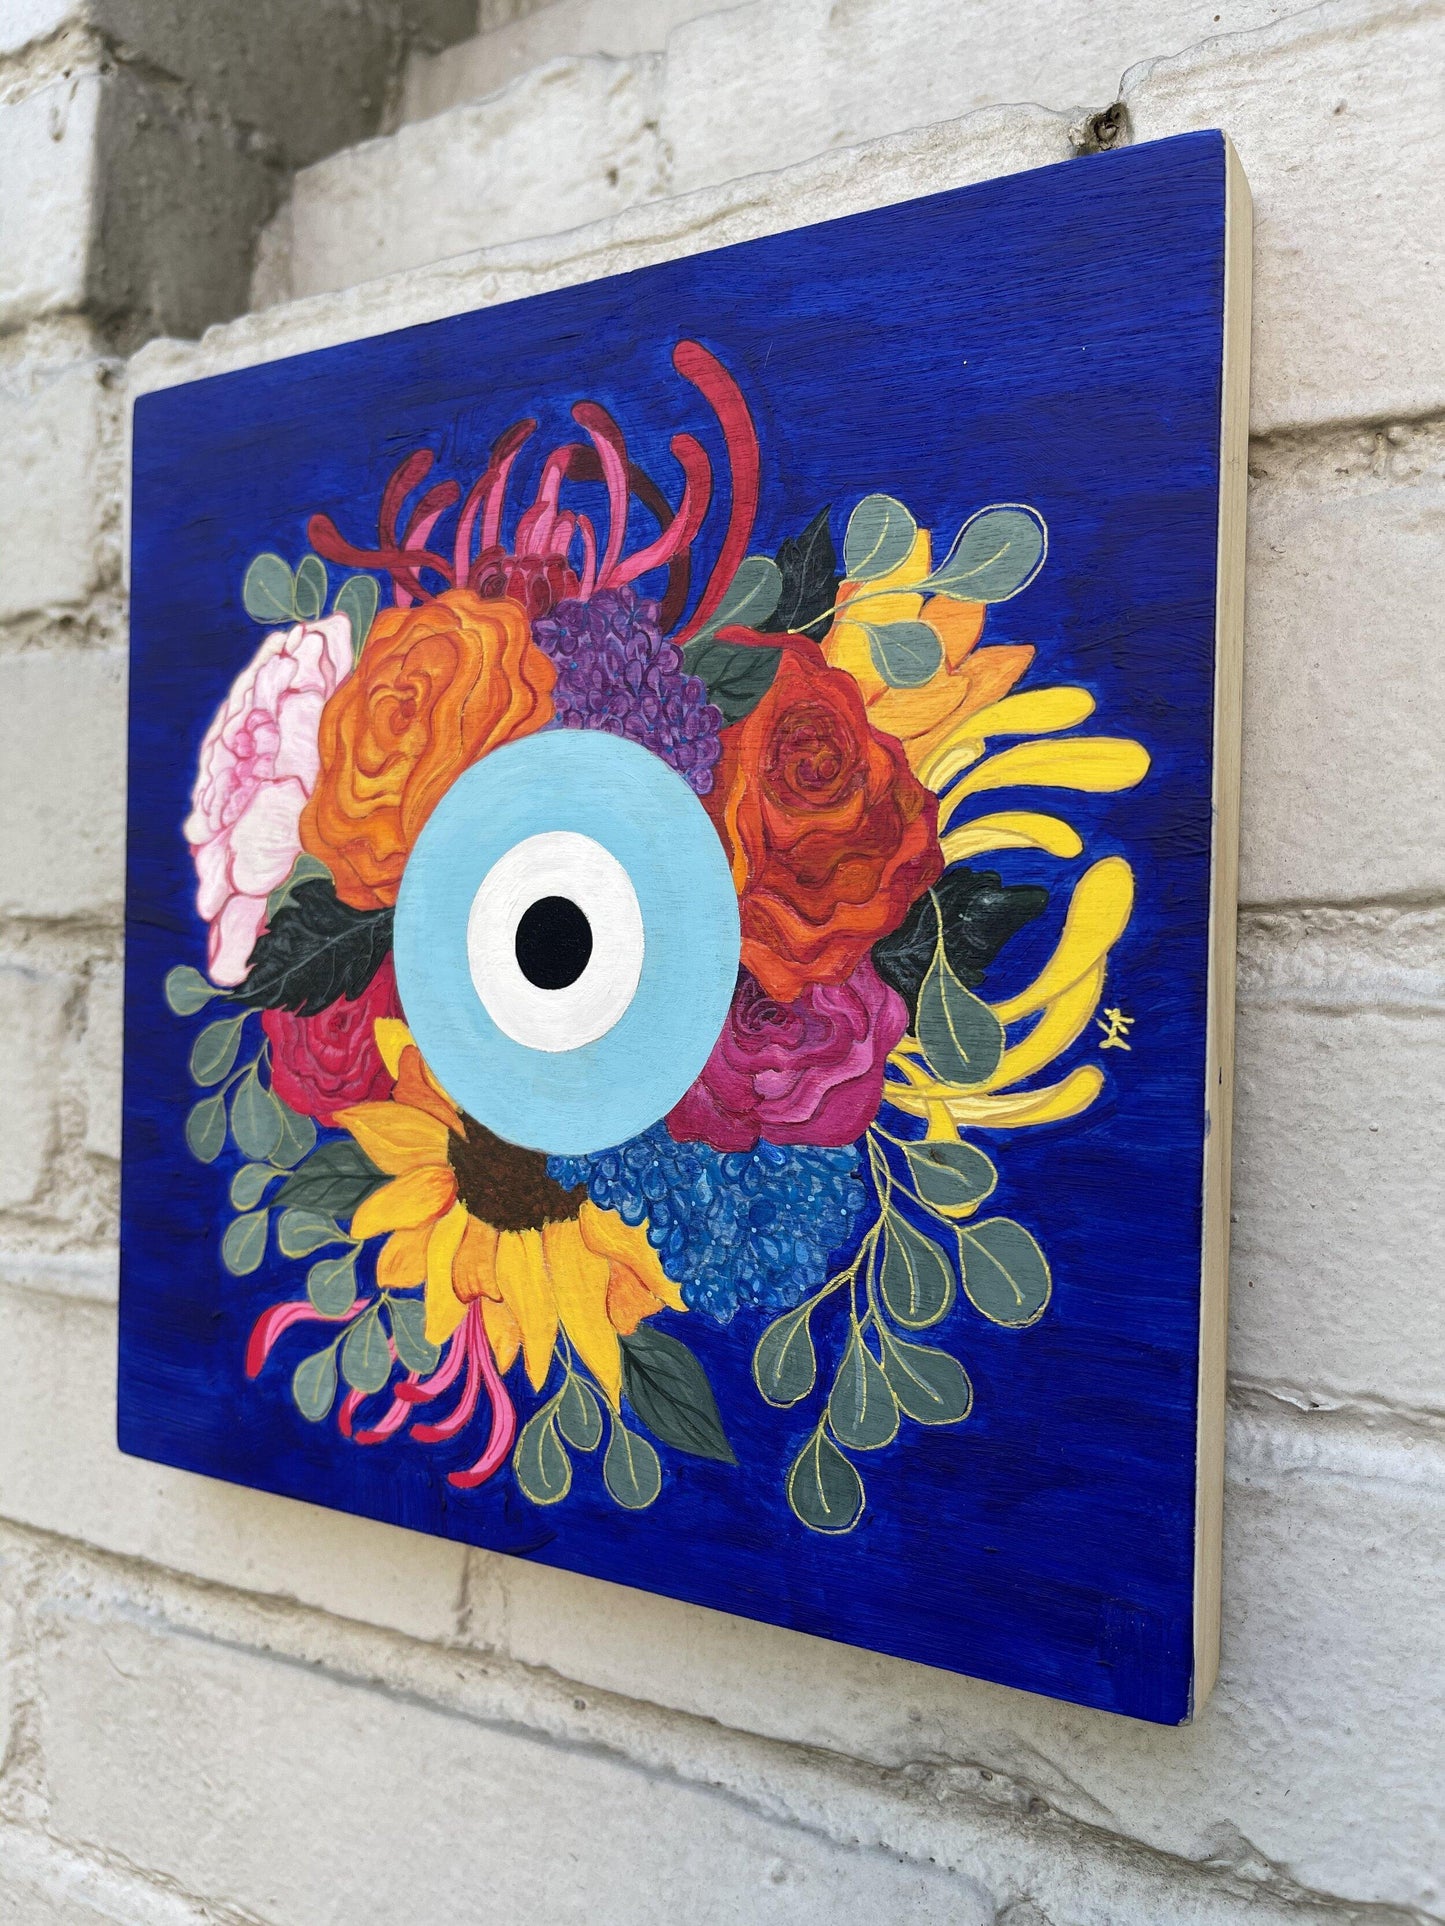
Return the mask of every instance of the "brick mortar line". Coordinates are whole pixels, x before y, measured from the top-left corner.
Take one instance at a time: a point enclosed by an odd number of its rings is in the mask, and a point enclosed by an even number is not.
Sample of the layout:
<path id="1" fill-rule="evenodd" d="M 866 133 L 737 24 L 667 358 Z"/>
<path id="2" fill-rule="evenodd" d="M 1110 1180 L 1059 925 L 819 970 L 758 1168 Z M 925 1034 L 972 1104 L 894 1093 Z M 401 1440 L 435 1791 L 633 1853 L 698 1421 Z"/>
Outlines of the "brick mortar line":
<path id="1" fill-rule="evenodd" d="M 43 1826 L 0 1815 L 0 1874 L 16 1874 L 54 1900 L 78 1899 L 87 1906 L 105 1907 L 107 1915 L 143 1924 L 135 1908 L 142 1903 L 146 1906 L 145 1926 L 272 1926 L 262 1916 L 192 1893 L 171 1877 L 138 1866 L 121 1854 L 97 1847 L 93 1841 L 80 1846 Z M 110 1915 L 109 1908 L 124 1905 L 127 1913 Z"/>

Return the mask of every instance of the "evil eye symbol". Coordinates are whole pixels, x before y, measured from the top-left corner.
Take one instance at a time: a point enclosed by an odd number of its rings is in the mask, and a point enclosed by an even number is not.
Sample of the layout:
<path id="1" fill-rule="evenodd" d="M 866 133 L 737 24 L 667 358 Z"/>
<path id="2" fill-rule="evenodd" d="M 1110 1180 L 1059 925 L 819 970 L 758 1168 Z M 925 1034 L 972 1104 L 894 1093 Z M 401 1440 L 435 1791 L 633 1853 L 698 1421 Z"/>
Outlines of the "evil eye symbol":
<path id="1" fill-rule="evenodd" d="M 462 774 L 433 811 L 407 862 L 396 909 L 394 941 L 398 988 L 405 1016 L 431 1070 L 456 1103 L 506 1141 L 557 1154 L 580 1155 L 624 1142 L 666 1114 L 700 1073 L 726 1019 L 739 965 L 739 908 L 729 866 L 714 828 L 691 789 L 672 769 L 640 745 L 596 731 L 551 730 L 505 745 Z"/>

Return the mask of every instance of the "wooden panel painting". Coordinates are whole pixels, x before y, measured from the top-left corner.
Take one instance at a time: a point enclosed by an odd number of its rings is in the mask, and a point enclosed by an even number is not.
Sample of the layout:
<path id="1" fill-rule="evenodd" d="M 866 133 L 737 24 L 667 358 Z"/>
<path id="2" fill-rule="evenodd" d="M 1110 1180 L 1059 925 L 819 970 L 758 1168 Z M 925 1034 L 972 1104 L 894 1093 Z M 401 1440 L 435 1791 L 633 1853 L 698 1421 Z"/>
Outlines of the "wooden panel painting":
<path id="1" fill-rule="evenodd" d="M 1209 1686 L 1215 1632 L 1248 204 L 1226 141 L 1205 133 L 933 197 L 145 395 L 135 409 L 120 1440 L 127 1452 L 1151 1721 L 1183 1721 Z"/>

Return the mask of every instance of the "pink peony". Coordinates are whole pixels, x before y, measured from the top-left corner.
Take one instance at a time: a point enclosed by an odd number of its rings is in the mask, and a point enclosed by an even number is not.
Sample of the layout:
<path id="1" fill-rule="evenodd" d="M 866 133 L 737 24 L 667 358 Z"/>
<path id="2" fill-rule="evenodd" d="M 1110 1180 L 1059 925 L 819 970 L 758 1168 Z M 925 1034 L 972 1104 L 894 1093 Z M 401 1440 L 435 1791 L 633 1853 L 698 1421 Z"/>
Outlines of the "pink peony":
<path id="1" fill-rule="evenodd" d="M 795 1001 L 783 1004 L 769 997 L 750 973 L 742 972 L 726 1025 L 699 1078 L 666 1118 L 669 1130 L 678 1141 L 701 1139 L 720 1151 L 748 1151 L 763 1137 L 774 1143 L 838 1146 L 854 1142 L 877 1114 L 881 1100 L 886 1060 L 908 1027 L 904 1000 L 880 979 L 867 956 L 841 985 L 809 984 Z"/>
<path id="2" fill-rule="evenodd" d="M 288 876 L 300 848 L 298 821 L 317 779 L 319 723 L 323 706 L 353 667 L 350 621 L 343 613 L 267 635 L 256 657 L 237 679 L 206 734 L 184 834 L 195 858 L 199 882 L 196 908 L 209 926 L 208 969 L 213 982 L 228 987 L 244 980 L 253 944 L 263 928 L 267 896 Z"/>

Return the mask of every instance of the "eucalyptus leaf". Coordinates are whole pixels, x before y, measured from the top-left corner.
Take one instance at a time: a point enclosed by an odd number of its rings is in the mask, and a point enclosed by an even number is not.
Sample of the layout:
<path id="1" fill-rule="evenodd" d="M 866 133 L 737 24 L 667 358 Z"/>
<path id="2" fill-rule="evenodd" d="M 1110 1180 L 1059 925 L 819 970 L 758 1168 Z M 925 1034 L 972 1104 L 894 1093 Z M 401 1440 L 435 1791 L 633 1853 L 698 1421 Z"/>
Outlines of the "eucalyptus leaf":
<path id="1" fill-rule="evenodd" d="M 399 1360 L 408 1371 L 424 1376 L 435 1370 L 440 1356 L 440 1347 L 426 1337 L 425 1328 L 426 1316 L 424 1303 L 419 1299 L 395 1297 L 388 1300 L 392 1339 Z"/>
<path id="2" fill-rule="evenodd" d="M 193 1155 L 204 1164 L 213 1163 L 226 1143 L 227 1125 L 225 1097 L 218 1094 L 196 1104 L 188 1115 L 185 1127 L 186 1142 Z"/>
<path id="3" fill-rule="evenodd" d="M 941 1321 L 953 1304 L 956 1288 L 954 1267 L 932 1239 L 922 1234 L 897 1211 L 889 1208 L 885 1214 L 884 1253 L 878 1280 L 882 1300 L 890 1315 L 903 1327 L 914 1330 L 925 1329 Z"/>
<path id="4" fill-rule="evenodd" d="M 886 1372 L 867 1346 L 855 1320 L 829 1399 L 827 1413 L 829 1426 L 840 1443 L 854 1449 L 876 1449 L 886 1445 L 896 1436 L 899 1422 L 897 1404 Z"/>
<path id="5" fill-rule="evenodd" d="M 910 1343 L 885 1330 L 881 1331 L 883 1367 L 900 1408 L 916 1422 L 933 1425 L 959 1422 L 967 1416 L 972 1404 L 972 1386 L 963 1368 L 951 1354 L 938 1348 Z"/>
<path id="6" fill-rule="evenodd" d="M 293 892 L 301 883 L 312 880 L 332 881 L 331 872 L 323 861 L 307 852 L 301 852 L 296 858 L 291 870 L 284 880 L 267 897 L 266 916 L 268 923 L 285 904 Z"/>
<path id="7" fill-rule="evenodd" d="M 327 569 L 321 558 L 313 553 L 307 553 L 297 567 L 294 583 L 294 608 L 298 619 L 308 622 L 316 620 L 324 608 L 329 587 Z"/>
<path id="8" fill-rule="evenodd" d="M 379 598 L 378 585 L 374 577 L 368 574 L 357 574 L 347 578 L 336 596 L 334 612 L 346 615 L 350 623 L 353 654 L 359 658 L 376 615 Z"/>
<path id="9" fill-rule="evenodd" d="M 231 1130 L 237 1145 L 244 1155 L 256 1161 L 269 1160 L 280 1146 L 282 1131 L 281 1106 L 270 1090 L 260 1082 L 257 1068 L 254 1064 L 241 1080 L 232 1097 L 231 1110 Z"/>
<path id="10" fill-rule="evenodd" d="M 230 1072 L 236 1057 L 246 1016 L 244 1012 L 238 1016 L 209 1023 L 196 1037 L 190 1053 L 190 1073 L 195 1082 L 203 1086 L 219 1083 Z"/>
<path id="11" fill-rule="evenodd" d="M 247 569 L 243 584 L 242 599 L 247 613 L 257 622 L 268 625 L 289 624 L 295 619 L 294 577 L 290 567 L 280 555 L 269 552 L 256 556 Z"/>
<path id="12" fill-rule="evenodd" d="M 199 971 L 188 965 L 176 965 L 167 973 L 164 985 L 165 998 L 173 1013 L 182 1017 L 193 1015 L 222 992 L 209 982 Z"/>
<path id="13" fill-rule="evenodd" d="M 307 1294 L 314 1308 L 324 1317 L 336 1318 L 348 1311 L 356 1299 L 355 1252 L 351 1251 L 339 1257 L 322 1259 L 310 1267 L 307 1276 Z"/>
<path id="14" fill-rule="evenodd" d="M 236 1276 L 249 1275 L 259 1267 L 265 1255 L 269 1212 L 264 1209 L 236 1217 L 228 1227 L 222 1239 L 221 1256 L 226 1269 Z"/>
<path id="15" fill-rule="evenodd" d="M 789 1470 L 786 1490 L 791 1509 L 804 1525 L 818 1532 L 836 1534 L 851 1531 L 861 1515 L 865 1501 L 864 1487 L 855 1468 L 819 1425 Z"/>
<path id="16" fill-rule="evenodd" d="M 850 516 L 844 543 L 844 564 L 847 577 L 856 582 L 873 582 L 889 574 L 906 562 L 911 554 L 917 537 L 917 522 L 904 504 L 885 494 L 870 494 L 860 501 Z"/>
<path id="17" fill-rule="evenodd" d="M 330 1244 L 349 1241 L 333 1219 L 325 1213 L 303 1208 L 287 1208 L 282 1211 L 278 1226 L 277 1242 L 282 1254 L 289 1258 L 305 1257 Z"/>
<path id="18" fill-rule="evenodd" d="M 259 1204 L 269 1183 L 282 1174 L 269 1163 L 248 1163 L 237 1170 L 231 1181 L 229 1194 L 232 1207 L 239 1211 L 250 1211 Z"/>
<path id="19" fill-rule="evenodd" d="M 935 630 L 927 622 L 907 620 L 878 625 L 860 622 L 868 637 L 871 660 L 878 674 L 892 687 L 910 689 L 927 685 L 943 666 L 943 647 Z"/>
<path id="20" fill-rule="evenodd" d="M 997 1068 L 1004 1052 L 1004 1027 L 992 1010 L 957 978 L 940 944 L 919 993 L 915 1032 L 931 1070 L 944 1083 L 970 1086 L 987 1080 Z"/>
<path id="21" fill-rule="evenodd" d="M 910 1174 L 917 1194 L 924 1203 L 945 1214 L 960 1212 L 975 1206 L 991 1193 L 997 1183 L 997 1170 L 986 1155 L 969 1143 L 926 1140 L 906 1145 L 906 1153 Z"/>
<path id="22" fill-rule="evenodd" d="M 1003 1217 L 986 1220 L 962 1232 L 964 1289 L 969 1299 L 983 1315 L 998 1324 L 1015 1328 L 1032 1324 L 1044 1313 L 1053 1285 L 1047 1260 L 1033 1236 L 1016 1221 Z"/>
<path id="23" fill-rule="evenodd" d="M 303 1417 L 313 1424 L 324 1420 L 331 1410 L 337 1390 L 337 1371 L 334 1347 L 328 1347 L 302 1360 L 294 1372 L 291 1387 L 293 1399 Z"/>
<path id="24" fill-rule="evenodd" d="M 812 1390 L 816 1377 L 817 1365 L 810 1327 L 812 1304 L 804 1304 L 774 1320 L 763 1332 L 756 1346 L 752 1363 L 754 1380 L 763 1398 L 775 1407 L 787 1407 L 797 1403 Z"/>
<path id="25" fill-rule="evenodd" d="M 350 1328 L 342 1345 L 340 1363 L 342 1376 L 352 1389 L 367 1394 L 379 1391 L 386 1383 L 391 1373 L 392 1359 L 386 1335 L 382 1328 L 378 1307 L 374 1304 Z"/>
<path id="26" fill-rule="evenodd" d="M 613 1499 L 624 1508 L 638 1510 L 650 1506 L 659 1494 L 661 1486 L 661 1465 L 655 1450 L 648 1440 L 630 1431 L 614 1417 L 603 1463 L 604 1482 Z"/>
<path id="27" fill-rule="evenodd" d="M 1017 503 L 982 508 L 966 521 L 946 559 L 919 588 L 971 602 L 998 603 L 1014 597 L 1036 577 L 1047 555 L 1047 530 L 1042 518 L 1034 509 Z"/>
<path id="28" fill-rule="evenodd" d="M 554 1399 L 535 1414 L 522 1429 L 513 1456 L 513 1469 L 523 1493 L 533 1504 L 541 1506 L 556 1503 L 566 1496 L 572 1481 L 571 1461 L 554 1425 L 556 1403 Z"/>
<path id="29" fill-rule="evenodd" d="M 783 587 L 782 575 L 775 561 L 763 556 L 749 556 L 741 562 L 718 608 L 691 639 L 692 645 L 712 637 L 724 626 L 763 627 L 777 610 Z"/>
<path id="30" fill-rule="evenodd" d="M 601 1442 L 603 1427 L 602 1413 L 597 1398 L 585 1381 L 574 1374 L 569 1374 L 557 1404 L 556 1421 L 563 1438 L 576 1449 L 591 1452 Z"/>
<path id="31" fill-rule="evenodd" d="M 291 1169 L 310 1153 L 317 1141 L 317 1127 L 311 1118 L 300 1115 L 281 1102 L 282 1135 L 279 1147 L 273 1154 L 273 1162 Z"/>

